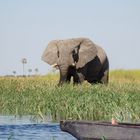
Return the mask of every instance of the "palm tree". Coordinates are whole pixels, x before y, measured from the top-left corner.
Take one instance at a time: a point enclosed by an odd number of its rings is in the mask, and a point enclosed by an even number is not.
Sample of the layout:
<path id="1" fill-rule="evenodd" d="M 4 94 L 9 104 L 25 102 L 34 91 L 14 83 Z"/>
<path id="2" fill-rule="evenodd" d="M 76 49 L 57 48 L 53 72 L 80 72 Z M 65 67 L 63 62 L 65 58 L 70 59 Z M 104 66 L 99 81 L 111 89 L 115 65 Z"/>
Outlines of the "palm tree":
<path id="1" fill-rule="evenodd" d="M 16 76 L 16 71 L 14 69 L 13 72 L 14 76 Z"/>
<path id="2" fill-rule="evenodd" d="M 32 70 L 32 69 L 28 69 L 29 75 L 30 77 Z"/>
<path id="3" fill-rule="evenodd" d="M 35 68 L 35 75 L 37 75 L 39 71 L 38 68 Z"/>
<path id="4" fill-rule="evenodd" d="M 23 76 L 25 76 L 25 64 L 27 63 L 27 59 L 26 58 L 22 58 L 21 63 L 22 61 L 23 67 Z"/>

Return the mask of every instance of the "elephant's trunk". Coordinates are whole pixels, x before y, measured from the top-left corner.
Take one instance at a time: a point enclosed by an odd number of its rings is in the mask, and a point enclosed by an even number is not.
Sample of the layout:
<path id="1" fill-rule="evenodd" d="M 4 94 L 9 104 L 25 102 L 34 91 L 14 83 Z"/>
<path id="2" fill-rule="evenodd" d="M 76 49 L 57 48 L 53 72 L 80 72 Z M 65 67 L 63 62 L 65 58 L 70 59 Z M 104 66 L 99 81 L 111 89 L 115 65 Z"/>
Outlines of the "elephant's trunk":
<path id="1" fill-rule="evenodd" d="M 68 68 L 63 68 L 59 67 L 60 73 L 60 79 L 58 84 L 59 86 L 64 84 L 65 82 L 66 84 L 68 72 Z"/>

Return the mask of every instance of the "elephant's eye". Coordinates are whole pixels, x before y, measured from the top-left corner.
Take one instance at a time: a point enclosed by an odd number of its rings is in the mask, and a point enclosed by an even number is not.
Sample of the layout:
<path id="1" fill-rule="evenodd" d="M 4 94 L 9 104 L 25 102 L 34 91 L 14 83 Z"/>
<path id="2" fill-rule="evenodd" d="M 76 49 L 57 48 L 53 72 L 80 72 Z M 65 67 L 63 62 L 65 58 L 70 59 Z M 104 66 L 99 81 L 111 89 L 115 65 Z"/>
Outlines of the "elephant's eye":
<path id="1" fill-rule="evenodd" d="M 57 51 L 57 55 L 59 58 L 59 51 Z"/>

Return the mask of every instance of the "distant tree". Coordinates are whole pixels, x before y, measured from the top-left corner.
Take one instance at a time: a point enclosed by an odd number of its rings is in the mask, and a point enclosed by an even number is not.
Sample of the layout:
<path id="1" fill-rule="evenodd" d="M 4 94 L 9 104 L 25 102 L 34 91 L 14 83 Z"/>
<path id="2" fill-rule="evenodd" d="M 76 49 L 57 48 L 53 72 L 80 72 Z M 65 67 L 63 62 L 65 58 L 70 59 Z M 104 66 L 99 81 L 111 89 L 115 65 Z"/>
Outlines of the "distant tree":
<path id="1" fill-rule="evenodd" d="M 32 69 L 28 69 L 29 75 L 30 77 L 32 70 Z"/>
<path id="2" fill-rule="evenodd" d="M 35 75 L 37 75 L 39 71 L 39 69 L 37 68 L 35 68 Z"/>
<path id="3" fill-rule="evenodd" d="M 14 76 L 16 76 L 16 71 L 14 69 L 13 72 Z"/>
<path id="4" fill-rule="evenodd" d="M 27 64 L 27 59 L 26 58 L 22 58 L 21 63 L 22 61 L 23 67 L 23 76 L 25 76 L 25 64 Z"/>

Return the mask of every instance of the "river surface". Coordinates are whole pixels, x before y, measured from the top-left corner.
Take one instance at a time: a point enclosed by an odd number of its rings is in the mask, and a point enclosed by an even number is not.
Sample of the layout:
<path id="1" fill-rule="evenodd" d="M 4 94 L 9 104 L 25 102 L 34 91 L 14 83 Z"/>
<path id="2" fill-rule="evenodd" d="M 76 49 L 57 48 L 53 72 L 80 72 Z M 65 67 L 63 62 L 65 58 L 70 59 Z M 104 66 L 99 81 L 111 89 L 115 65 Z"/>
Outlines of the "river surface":
<path id="1" fill-rule="evenodd" d="M 77 140 L 73 136 L 65 132 L 63 132 L 60 130 L 59 123 L 47 122 L 42 122 L 38 120 L 34 120 L 33 117 L 29 116 L 16 117 L 14 116 L 0 116 L 0 140 Z"/>

